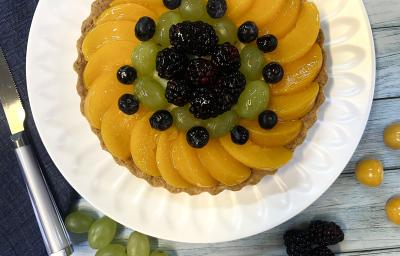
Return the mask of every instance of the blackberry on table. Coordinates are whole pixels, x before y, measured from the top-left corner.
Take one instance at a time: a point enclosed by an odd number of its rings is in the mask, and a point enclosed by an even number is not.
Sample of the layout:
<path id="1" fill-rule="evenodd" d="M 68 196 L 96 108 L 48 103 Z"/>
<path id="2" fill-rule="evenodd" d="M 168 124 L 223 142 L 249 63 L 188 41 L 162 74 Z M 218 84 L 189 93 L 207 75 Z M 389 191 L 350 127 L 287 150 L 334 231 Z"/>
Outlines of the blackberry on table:
<path id="1" fill-rule="evenodd" d="M 168 102 L 177 106 L 181 107 L 185 105 L 190 101 L 192 94 L 191 89 L 186 80 L 181 79 L 181 80 L 169 80 L 166 89 L 165 96 Z"/>
<path id="2" fill-rule="evenodd" d="M 308 254 L 311 250 L 312 249 L 312 245 L 310 237 L 308 233 L 308 232 L 303 231 L 299 230 L 288 230 L 284 235 L 284 243 L 287 248 L 287 252 L 289 256 L 309 256 L 309 254 Z"/>
<path id="3" fill-rule="evenodd" d="M 189 22 L 191 21 L 185 21 L 172 26 L 171 27 L 169 33 L 171 45 L 179 51 L 189 54 L 199 56 L 204 56 L 209 55 L 213 50 L 217 44 L 218 38 L 214 29 L 211 25 L 208 24 L 201 21 Z"/>
<path id="4" fill-rule="evenodd" d="M 197 58 L 190 61 L 187 67 L 186 77 L 188 81 L 190 81 L 192 85 L 197 86 L 208 86 L 212 84 L 215 80 L 217 74 L 217 70 L 215 66 L 209 60 L 201 58 Z"/>
<path id="5" fill-rule="evenodd" d="M 160 78 L 169 79 L 180 77 L 184 72 L 187 65 L 188 60 L 186 55 L 179 52 L 172 48 L 165 48 L 157 54 L 156 63 L 156 69 Z"/>
<path id="6" fill-rule="evenodd" d="M 225 14 L 227 10 L 227 5 L 226 0 L 208 0 L 207 7 L 206 5 L 207 10 L 207 14 L 208 13 L 210 17 L 215 18 L 222 18 Z"/>
<path id="7" fill-rule="evenodd" d="M 312 250 L 311 251 L 309 255 L 312 256 L 333 256 L 335 255 L 328 247 L 322 246 L 318 246 L 320 247 L 317 247 Z"/>
<path id="8" fill-rule="evenodd" d="M 219 69 L 228 71 L 229 70 L 236 70 L 240 68 L 241 62 L 239 50 L 234 46 L 227 42 L 226 43 L 219 45 L 217 45 L 215 49 L 211 54 L 211 60 L 214 65 L 219 68 Z"/>
<path id="9" fill-rule="evenodd" d="M 336 223 L 318 220 L 316 221 L 311 222 L 309 229 L 310 236 L 311 238 L 314 243 L 322 246 L 333 245 L 338 243 L 344 240 L 344 234 L 342 230 Z"/>

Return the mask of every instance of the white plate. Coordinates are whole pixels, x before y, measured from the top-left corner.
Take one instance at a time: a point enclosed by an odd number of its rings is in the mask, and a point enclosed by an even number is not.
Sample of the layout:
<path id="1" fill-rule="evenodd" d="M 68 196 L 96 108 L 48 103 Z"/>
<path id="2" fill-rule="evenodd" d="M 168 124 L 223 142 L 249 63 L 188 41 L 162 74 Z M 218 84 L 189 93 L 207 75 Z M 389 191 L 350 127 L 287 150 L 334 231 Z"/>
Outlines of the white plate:
<path id="1" fill-rule="evenodd" d="M 320 110 L 318 121 L 310 131 L 305 143 L 296 150 L 294 159 L 274 176 L 264 178 L 258 185 L 247 187 L 238 192 L 226 191 L 216 196 L 205 194 L 190 196 L 183 194 L 172 194 L 163 189 L 150 187 L 145 181 L 132 176 L 125 168 L 118 166 L 107 152 L 101 150 L 97 137 L 93 135 L 79 108 L 80 100 L 75 88 L 77 76 L 71 67 L 77 55 L 75 46 L 80 34 L 81 23 L 89 15 L 91 0 L 40 0 L 31 27 L 27 56 L 27 71 L 28 91 L 34 118 L 42 139 L 55 164 L 70 183 L 83 197 L 100 210 L 122 224 L 155 237 L 184 242 L 208 243 L 239 239 L 271 229 L 298 214 L 312 203 L 334 182 L 346 165 L 358 145 L 368 119 L 373 98 L 375 75 L 375 58 L 372 35 L 367 15 L 361 0 L 315 0 L 320 9 L 323 29 L 326 35 L 326 47 L 328 51 L 329 86 L 326 91 L 327 100 Z"/>

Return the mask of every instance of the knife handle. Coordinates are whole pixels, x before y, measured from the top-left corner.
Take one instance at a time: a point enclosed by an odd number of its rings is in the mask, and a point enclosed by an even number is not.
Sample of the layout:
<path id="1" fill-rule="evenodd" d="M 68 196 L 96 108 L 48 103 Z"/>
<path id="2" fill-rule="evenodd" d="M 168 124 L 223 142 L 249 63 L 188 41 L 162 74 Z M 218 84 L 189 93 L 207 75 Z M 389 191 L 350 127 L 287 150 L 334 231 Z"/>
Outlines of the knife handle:
<path id="1" fill-rule="evenodd" d="M 23 177 L 25 181 L 32 205 L 48 255 L 55 256 L 66 256 L 71 255 L 73 251 L 69 237 L 50 191 L 46 183 L 41 170 L 30 145 L 27 143 L 27 139 L 24 137 L 23 132 L 12 136 L 12 140 L 15 145 L 15 151 Z"/>

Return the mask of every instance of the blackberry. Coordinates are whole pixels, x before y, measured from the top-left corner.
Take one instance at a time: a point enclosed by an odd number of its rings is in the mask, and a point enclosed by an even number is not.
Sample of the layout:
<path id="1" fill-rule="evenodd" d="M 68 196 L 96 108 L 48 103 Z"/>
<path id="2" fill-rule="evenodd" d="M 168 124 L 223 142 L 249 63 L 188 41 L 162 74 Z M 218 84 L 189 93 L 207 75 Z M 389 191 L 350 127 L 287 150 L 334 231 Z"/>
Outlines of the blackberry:
<path id="1" fill-rule="evenodd" d="M 219 78 L 216 84 L 217 88 L 224 94 L 229 94 L 234 95 L 237 99 L 243 91 L 246 85 L 246 79 L 244 75 L 239 71 L 235 71 L 226 74 L 222 74 Z M 232 103 L 235 104 L 236 102 Z"/>
<path id="2" fill-rule="evenodd" d="M 223 44 L 216 46 L 215 50 L 211 53 L 211 60 L 213 64 L 221 70 L 226 70 L 224 71 L 232 70 L 236 70 L 240 68 L 241 64 L 240 54 L 238 49 L 230 43 L 227 42 Z"/>
<path id="3" fill-rule="evenodd" d="M 163 0 L 163 2 L 165 6 L 166 7 L 171 10 L 173 10 L 177 8 L 181 5 L 181 0 Z"/>
<path id="4" fill-rule="evenodd" d="M 309 235 L 307 232 L 298 230 L 288 230 L 284 235 L 284 243 L 287 248 L 287 254 L 290 256 L 308 256 L 312 246 L 311 240 Z"/>
<path id="5" fill-rule="evenodd" d="M 257 39 L 259 30 L 258 29 L 257 25 L 253 22 L 251 21 L 247 21 L 240 26 L 238 30 L 238 39 L 243 43 L 249 43 Z"/>
<path id="6" fill-rule="evenodd" d="M 317 220 L 318 221 L 315 221 L 311 222 L 309 229 L 310 236 L 312 240 L 314 243 L 322 246 L 333 245 L 338 243 L 344 240 L 344 234 L 342 230 L 336 223 Z"/>
<path id="7" fill-rule="evenodd" d="M 197 86 L 208 86 L 212 84 L 215 80 L 217 74 L 217 70 L 215 66 L 208 60 L 200 58 L 198 58 L 190 61 L 188 67 L 187 65 L 187 70 L 186 74 L 187 80 L 191 82 L 192 85 Z"/>
<path id="8" fill-rule="evenodd" d="M 128 85 L 131 84 L 135 81 L 137 77 L 137 73 L 136 69 L 128 65 L 126 65 L 121 67 L 120 67 L 117 72 L 117 79 L 118 79 L 120 83 Z"/>
<path id="9" fill-rule="evenodd" d="M 188 54 L 199 56 L 205 56 L 210 54 L 217 44 L 218 38 L 215 31 L 212 26 L 208 24 L 201 21 L 189 22 L 191 21 L 185 21 L 172 26 L 171 27 L 169 33 L 171 45 L 181 52 Z"/>
<path id="10" fill-rule="evenodd" d="M 150 124 L 152 128 L 160 131 L 164 131 L 171 127 L 173 123 L 173 118 L 171 114 L 171 113 L 166 110 L 160 110 L 153 113 L 153 114 L 150 118 Z"/>
<path id="11" fill-rule="evenodd" d="M 188 144 L 195 148 L 201 148 L 205 146 L 208 143 L 209 139 L 209 133 L 206 128 L 198 126 L 192 128 L 187 132 L 186 137 Z"/>
<path id="12" fill-rule="evenodd" d="M 260 127 L 264 129 L 269 130 L 275 127 L 278 121 L 278 118 L 276 113 L 270 110 L 266 110 L 259 114 L 258 120 Z"/>
<path id="13" fill-rule="evenodd" d="M 334 256 L 335 254 L 328 248 L 324 246 L 319 246 L 321 247 L 317 247 L 312 250 L 311 249 L 310 255 L 313 256 Z"/>
<path id="14" fill-rule="evenodd" d="M 278 39 L 274 36 L 270 34 L 267 34 L 257 39 L 257 45 L 259 49 L 265 53 L 274 51 L 277 48 L 278 44 Z"/>
<path id="15" fill-rule="evenodd" d="M 249 138 L 249 132 L 245 127 L 238 125 L 239 126 L 235 126 L 231 131 L 231 138 L 234 143 L 239 145 L 243 145 L 246 144 Z"/>
<path id="16" fill-rule="evenodd" d="M 154 36 L 156 28 L 156 24 L 154 20 L 152 18 L 145 16 L 143 17 L 141 17 L 136 24 L 135 29 L 135 34 L 137 38 L 141 41 L 147 41 L 151 39 Z"/>
<path id="17" fill-rule="evenodd" d="M 185 105 L 190 102 L 191 96 L 191 89 L 186 80 L 169 80 L 166 89 L 165 96 L 168 102 L 177 106 L 181 107 Z"/>
<path id="18" fill-rule="evenodd" d="M 210 88 L 199 87 L 194 89 L 192 96 L 191 105 L 189 110 L 195 117 L 203 120 L 216 117 L 224 112 L 219 103 L 219 95 L 215 92 L 217 91 Z"/>
<path id="19" fill-rule="evenodd" d="M 225 0 L 208 0 L 207 6 L 207 12 L 211 18 L 222 18 L 225 14 L 227 10 L 227 4 Z"/>
<path id="20" fill-rule="evenodd" d="M 156 64 L 156 68 L 159 77 L 166 79 L 170 79 L 180 77 L 184 72 L 187 65 L 188 60 L 185 54 L 179 52 L 172 48 L 166 48 L 157 53 Z"/>
<path id="21" fill-rule="evenodd" d="M 278 63 L 274 62 L 270 62 L 272 63 L 269 63 L 264 67 L 262 72 L 264 80 L 268 83 L 274 84 L 280 82 L 283 78 L 284 74 L 284 70 L 282 66 Z"/>
<path id="22" fill-rule="evenodd" d="M 131 94 L 124 94 L 119 98 L 118 103 L 119 109 L 124 113 L 128 115 L 132 115 L 136 113 L 139 109 L 139 101 L 136 96 L 135 96 Z"/>

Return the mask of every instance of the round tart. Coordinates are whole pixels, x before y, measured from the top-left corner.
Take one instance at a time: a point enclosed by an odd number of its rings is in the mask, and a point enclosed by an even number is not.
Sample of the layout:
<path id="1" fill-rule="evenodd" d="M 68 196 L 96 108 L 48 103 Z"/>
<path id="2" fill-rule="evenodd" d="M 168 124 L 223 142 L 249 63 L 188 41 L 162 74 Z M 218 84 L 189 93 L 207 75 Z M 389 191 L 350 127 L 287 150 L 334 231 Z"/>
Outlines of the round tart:
<path id="1" fill-rule="evenodd" d="M 79 76 L 77 87 L 81 100 L 81 109 L 101 143 L 102 147 L 113 155 L 117 163 L 126 167 L 136 176 L 157 187 L 163 187 L 173 193 L 184 192 L 194 195 L 204 192 L 216 195 L 224 190 L 239 190 L 245 186 L 257 184 L 264 176 L 273 174 L 281 167 L 289 162 L 296 147 L 304 141 L 308 130 L 316 122 L 318 109 L 324 100 L 324 89 L 327 79 L 323 41 L 318 9 L 313 3 L 300 0 L 184 0 L 180 1 L 156 0 L 98 0 L 93 3 L 90 17 L 83 22 L 82 35 L 77 44 L 79 56 L 75 64 L 75 69 Z"/>

